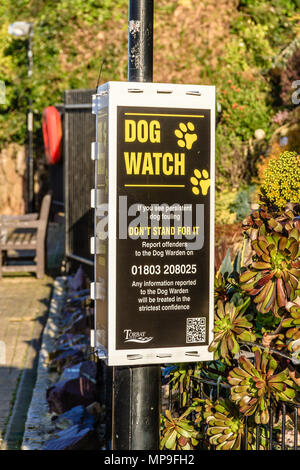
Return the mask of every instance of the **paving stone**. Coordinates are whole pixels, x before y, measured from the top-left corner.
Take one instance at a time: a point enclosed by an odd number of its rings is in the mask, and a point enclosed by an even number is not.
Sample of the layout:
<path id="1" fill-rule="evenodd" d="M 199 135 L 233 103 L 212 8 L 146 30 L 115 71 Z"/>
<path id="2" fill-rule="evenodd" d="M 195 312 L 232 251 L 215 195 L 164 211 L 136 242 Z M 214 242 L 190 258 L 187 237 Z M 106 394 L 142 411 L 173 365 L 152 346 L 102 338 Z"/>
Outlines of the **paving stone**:
<path id="1" fill-rule="evenodd" d="M 48 308 L 47 304 L 50 300 L 51 287 L 53 282 L 52 278 L 46 276 L 43 280 L 39 280 L 34 276 L 21 276 L 19 277 L 4 277 L 0 282 L 0 341 L 4 341 L 6 352 L 5 364 L 0 364 L 0 442 L 2 437 L 2 448 L 16 449 L 20 447 L 26 418 L 26 412 L 29 405 L 35 380 L 35 374 L 34 365 L 37 360 L 39 343 L 43 327 L 46 320 Z M 10 419 L 7 425 L 7 420 L 10 415 Z"/>
<path id="2" fill-rule="evenodd" d="M 42 280 L 38 280 L 35 275 L 27 274 L 20 276 L 4 276 L 0 281 L 0 342 L 3 341 L 5 346 L 5 360 L 3 360 L 3 347 L 1 348 L 0 367 L 0 448 L 16 449 L 20 447 L 27 413 L 36 379 L 36 372 L 41 336 L 47 318 L 51 292 L 54 281 L 52 277 L 47 276 Z M 48 227 L 47 248 L 48 259 L 47 263 L 52 273 L 59 271 L 64 251 L 64 224 L 63 219 L 59 224 L 50 222 Z"/>

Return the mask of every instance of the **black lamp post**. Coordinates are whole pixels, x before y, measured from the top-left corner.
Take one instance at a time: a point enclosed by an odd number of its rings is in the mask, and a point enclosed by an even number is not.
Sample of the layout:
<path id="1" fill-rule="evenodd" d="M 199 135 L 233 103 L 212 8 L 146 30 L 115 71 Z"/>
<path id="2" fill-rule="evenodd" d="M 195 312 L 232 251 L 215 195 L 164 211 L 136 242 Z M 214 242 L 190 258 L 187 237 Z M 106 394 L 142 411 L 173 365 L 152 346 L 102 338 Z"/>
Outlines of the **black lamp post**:
<path id="1" fill-rule="evenodd" d="M 121 367 L 114 367 L 113 376 L 113 450 L 159 450 L 160 406 L 161 374 L 160 365 L 145 365 L 143 366 Z M 153 72 L 153 19 L 154 9 L 153 0 L 129 0 L 129 27 L 128 50 L 128 82 L 152 82 Z"/>
<path id="2" fill-rule="evenodd" d="M 34 209 L 34 188 L 33 165 L 33 120 L 32 101 L 31 92 L 28 101 L 27 127 L 28 135 L 28 153 L 26 165 L 27 167 L 27 212 L 32 212 Z M 33 23 L 27 22 L 18 21 L 13 23 L 9 27 L 9 34 L 18 37 L 28 37 L 28 75 L 29 79 L 32 75 L 33 69 L 33 36 L 34 32 Z"/>

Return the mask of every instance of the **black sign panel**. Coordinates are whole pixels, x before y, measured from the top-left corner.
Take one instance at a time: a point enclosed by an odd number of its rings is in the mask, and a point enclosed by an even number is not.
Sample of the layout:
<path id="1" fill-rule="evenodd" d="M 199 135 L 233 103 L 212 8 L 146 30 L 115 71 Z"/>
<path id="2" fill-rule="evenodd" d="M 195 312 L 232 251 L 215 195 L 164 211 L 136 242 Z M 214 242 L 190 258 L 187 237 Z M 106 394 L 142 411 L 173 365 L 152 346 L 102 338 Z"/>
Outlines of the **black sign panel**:
<path id="1" fill-rule="evenodd" d="M 210 244 L 210 188 L 211 118 L 209 109 L 177 109 L 118 106 L 117 111 L 117 202 L 116 283 L 116 350 L 178 347 L 183 346 L 203 346 L 208 344 L 209 323 L 210 255 L 213 248 Z"/>

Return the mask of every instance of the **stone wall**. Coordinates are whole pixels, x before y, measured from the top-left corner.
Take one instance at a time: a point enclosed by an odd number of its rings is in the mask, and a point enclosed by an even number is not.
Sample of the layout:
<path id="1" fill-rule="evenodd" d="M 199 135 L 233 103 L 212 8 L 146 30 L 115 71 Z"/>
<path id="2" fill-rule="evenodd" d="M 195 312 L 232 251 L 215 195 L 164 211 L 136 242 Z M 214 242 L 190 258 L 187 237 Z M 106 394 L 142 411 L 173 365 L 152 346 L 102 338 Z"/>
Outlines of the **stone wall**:
<path id="1" fill-rule="evenodd" d="M 7 214 L 5 215 L 13 214 L 17 215 L 25 213 L 25 200 L 24 198 L 26 190 L 26 164 L 25 147 L 12 142 L 5 148 L 0 151 L 0 215 Z"/>

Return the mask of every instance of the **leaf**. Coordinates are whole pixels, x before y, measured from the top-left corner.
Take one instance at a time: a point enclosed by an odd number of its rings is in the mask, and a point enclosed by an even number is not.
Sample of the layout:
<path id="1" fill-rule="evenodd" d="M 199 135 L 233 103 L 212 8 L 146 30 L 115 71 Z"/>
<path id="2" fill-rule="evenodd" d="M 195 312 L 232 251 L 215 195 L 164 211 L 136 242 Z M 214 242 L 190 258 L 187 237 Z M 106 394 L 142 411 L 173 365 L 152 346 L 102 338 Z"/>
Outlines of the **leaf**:
<path id="1" fill-rule="evenodd" d="M 272 280 L 271 280 L 267 282 L 267 283 L 261 290 L 259 294 L 254 298 L 254 302 L 257 304 L 264 301 L 264 300 L 269 297 L 266 296 L 270 295 L 270 291 L 272 287 Z"/>
<path id="2" fill-rule="evenodd" d="M 225 426 L 219 427 L 213 426 L 215 427 L 209 427 L 207 431 L 207 433 L 209 436 L 222 434 L 223 432 L 226 428 Z"/>
<path id="3" fill-rule="evenodd" d="M 266 298 L 262 303 L 261 309 L 261 313 L 267 313 L 271 310 L 274 305 L 276 297 L 276 293 L 275 284 L 273 281 L 271 286 L 269 292 L 266 297 Z"/>
<path id="4" fill-rule="evenodd" d="M 284 251 L 286 247 L 288 242 L 288 238 L 286 237 L 281 237 L 280 241 L 279 242 L 279 249 L 282 251 Z"/>
<path id="5" fill-rule="evenodd" d="M 294 369 L 289 369 L 289 375 L 296 384 L 299 388 L 300 386 L 300 373 Z"/>
<path id="6" fill-rule="evenodd" d="M 257 282 L 256 287 L 259 288 L 257 287 L 262 287 L 270 280 L 274 277 L 274 273 L 272 272 L 267 274 L 266 274 Z"/>
<path id="7" fill-rule="evenodd" d="M 242 365 L 243 369 L 251 375 L 253 375 L 253 372 L 256 376 L 255 372 L 255 369 L 253 365 L 251 363 L 245 356 L 241 356 L 238 361 Z"/>
<path id="8" fill-rule="evenodd" d="M 290 388 L 287 388 L 284 392 L 280 392 L 278 395 L 280 399 L 280 400 L 285 401 L 293 401 L 296 395 L 296 391 Z"/>
<path id="9" fill-rule="evenodd" d="M 233 346 L 231 349 L 232 354 L 236 354 L 238 353 L 240 349 L 239 345 L 234 336 L 232 336 Z"/>
<path id="10" fill-rule="evenodd" d="M 165 415 L 169 421 L 170 421 L 174 424 L 175 424 L 171 414 L 170 410 L 166 410 L 165 413 Z"/>
<path id="11" fill-rule="evenodd" d="M 167 437 L 168 436 L 164 435 L 161 440 L 160 443 L 160 450 L 163 450 L 165 446 L 165 443 L 167 439 Z"/>
<path id="12" fill-rule="evenodd" d="M 224 358 L 228 356 L 228 351 L 226 339 L 223 339 L 221 342 L 221 346 L 220 353 L 221 351 L 221 356 Z"/>
<path id="13" fill-rule="evenodd" d="M 222 445 L 221 443 L 220 449 L 225 450 L 230 450 L 232 448 L 233 442 L 234 441 L 227 441 Z"/>
<path id="14" fill-rule="evenodd" d="M 287 379 L 288 375 L 288 369 L 286 369 L 275 375 L 269 379 L 269 383 L 278 383 L 283 382 Z"/>
<path id="15" fill-rule="evenodd" d="M 255 342 L 256 340 L 256 335 L 250 331 L 248 331 L 244 330 L 238 337 L 238 338 L 240 341 Z"/>
<path id="16" fill-rule="evenodd" d="M 284 286 L 283 282 L 281 278 L 279 278 L 278 277 L 276 286 L 277 296 L 277 302 L 279 307 L 284 307 L 286 303 L 287 300 L 285 294 Z"/>
<path id="17" fill-rule="evenodd" d="M 174 429 L 166 441 L 165 446 L 167 449 L 172 450 L 176 442 L 177 433 Z"/>
<path id="18" fill-rule="evenodd" d="M 179 418 L 177 426 L 179 429 L 179 427 L 187 431 L 192 432 L 194 431 L 194 429 L 193 425 L 189 422 L 185 421 L 187 420 L 181 421 L 180 422 L 180 418 Z"/>
<path id="19" fill-rule="evenodd" d="M 246 282 L 255 277 L 257 273 L 255 271 L 251 271 L 250 270 L 243 272 L 240 277 L 240 282 L 242 283 Z"/>
<path id="20" fill-rule="evenodd" d="M 262 340 L 262 345 L 265 347 L 270 347 L 272 341 L 278 337 L 278 333 L 277 335 L 272 334 L 264 333 Z"/>
<path id="21" fill-rule="evenodd" d="M 233 264 L 233 271 L 240 273 L 241 271 L 241 261 L 242 255 L 241 250 L 238 250 L 238 251 L 235 257 Z"/>
<path id="22" fill-rule="evenodd" d="M 187 439 L 191 437 L 191 432 L 185 430 L 181 428 L 178 428 L 177 431 L 177 433 L 184 437 L 184 438 L 188 438 Z"/>
<path id="23" fill-rule="evenodd" d="M 220 267 L 219 271 L 224 277 L 225 273 L 231 274 L 233 270 L 233 268 L 230 255 L 230 251 L 231 250 L 227 249 L 226 255 Z"/>
<path id="24" fill-rule="evenodd" d="M 252 267 L 255 269 L 262 270 L 269 270 L 271 268 L 271 264 L 267 262 L 259 261 L 252 263 Z"/>

